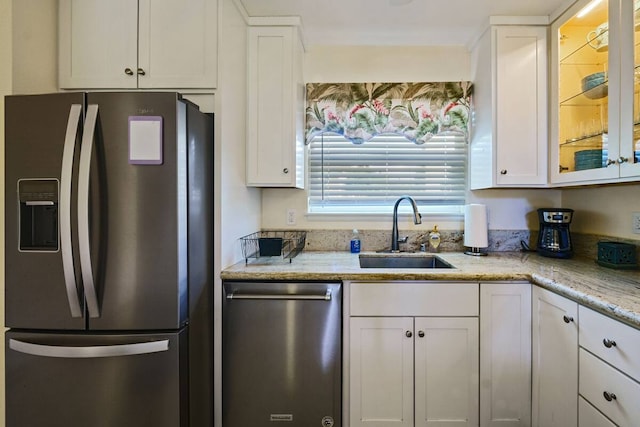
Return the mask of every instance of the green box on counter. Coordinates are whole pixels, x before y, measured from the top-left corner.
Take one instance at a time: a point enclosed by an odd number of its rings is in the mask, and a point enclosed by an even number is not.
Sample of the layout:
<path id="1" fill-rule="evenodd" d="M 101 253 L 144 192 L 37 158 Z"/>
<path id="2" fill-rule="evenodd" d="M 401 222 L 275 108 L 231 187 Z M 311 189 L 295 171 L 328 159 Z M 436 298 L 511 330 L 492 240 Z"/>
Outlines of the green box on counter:
<path id="1" fill-rule="evenodd" d="M 603 241 L 598 243 L 598 256 L 597 263 L 603 266 L 616 269 L 634 269 L 638 268 L 636 252 L 636 247 L 632 244 L 617 242 Z"/>

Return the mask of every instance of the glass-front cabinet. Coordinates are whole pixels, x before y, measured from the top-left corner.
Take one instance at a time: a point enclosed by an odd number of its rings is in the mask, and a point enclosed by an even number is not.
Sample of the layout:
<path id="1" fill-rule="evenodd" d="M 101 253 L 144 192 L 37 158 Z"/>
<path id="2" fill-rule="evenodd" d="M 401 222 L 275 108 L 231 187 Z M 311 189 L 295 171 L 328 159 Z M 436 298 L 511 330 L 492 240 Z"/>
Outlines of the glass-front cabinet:
<path id="1" fill-rule="evenodd" d="M 580 0 L 552 24 L 551 115 L 551 182 L 556 183 L 589 183 L 631 181 L 640 177 L 640 0 Z"/>

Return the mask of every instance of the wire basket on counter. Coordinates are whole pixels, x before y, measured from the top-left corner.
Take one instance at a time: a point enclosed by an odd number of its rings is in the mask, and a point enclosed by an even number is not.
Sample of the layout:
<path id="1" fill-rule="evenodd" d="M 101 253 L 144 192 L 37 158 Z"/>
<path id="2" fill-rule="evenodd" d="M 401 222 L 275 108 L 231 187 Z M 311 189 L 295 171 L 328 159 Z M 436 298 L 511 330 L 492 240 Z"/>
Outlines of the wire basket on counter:
<path id="1" fill-rule="evenodd" d="M 283 261 L 288 258 L 289 262 L 304 249 L 306 238 L 306 231 L 259 231 L 240 238 L 241 242 L 243 255 L 246 263 L 252 258 L 277 257 L 282 257 Z"/>

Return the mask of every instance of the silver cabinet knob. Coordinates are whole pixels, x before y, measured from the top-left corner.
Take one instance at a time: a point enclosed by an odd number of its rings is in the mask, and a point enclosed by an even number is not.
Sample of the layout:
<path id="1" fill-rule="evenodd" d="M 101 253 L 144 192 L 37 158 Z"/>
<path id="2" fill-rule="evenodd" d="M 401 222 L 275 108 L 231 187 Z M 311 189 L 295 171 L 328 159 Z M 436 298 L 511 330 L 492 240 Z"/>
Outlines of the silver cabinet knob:
<path id="1" fill-rule="evenodd" d="M 574 320 L 574 318 L 573 317 L 565 316 L 567 315 L 563 316 L 563 321 L 568 324 L 569 323 L 573 322 Z"/>
<path id="2" fill-rule="evenodd" d="M 421 331 L 418 332 L 418 336 L 421 338 L 425 337 L 425 332 L 421 330 Z"/>
<path id="3" fill-rule="evenodd" d="M 617 160 L 618 165 L 619 164 L 622 164 L 628 161 L 628 158 L 620 156 Z"/>
<path id="4" fill-rule="evenodd" d="M 283 171 L 283 173 L 287 174 L 289 173 L 289 169 L 288 168 L 284 168 Z"/>
<path id="5" fill-rule="evenodd" d="M 138 68 L 137 70 L 137 74 L 142 76 L 146 75 L 146 73 L 143 68 Z"/>
<path id="6" fill-rule="evenodd" d="M 605 165 L 605 167 L 608 167 L 609 166 L 617 163 L 616 160 L 611 159 L 607 159 L 607 161 Z"/>
<path id="7" fill-rule="evenodd" d="M 406 331 L 405 335 L 407 338 L 411 338 L 413 335 L 411 331 Z"/>
<path id="8" fill-rule="evenodd" d="M 604 339 L 603 340 L 603 345 L 607 348 L 611 348 L 616 346 L 617 345 L 615 341 L 606 338 Z"/>
<path id="9" fill-rule="evenodd" d="M 135 75 L 134 74 L 134 73 L 132 69 L 127 67 L 126 69 L 125 67 L 124 73 L 129 76 Z"/>
<path id="10" fill-rule="evenodd" d="M 507 174 L 507 170 L 506 169 L 502 169 L 500 172 L 501 175 L 505 175 Z"/>
<path id="11" fill-rule="evenodd" d="M 617 399 L 617 396 L 613 393 L 609 393 L 611 392 L 604 391 L 603 394 L 604 398 L 609 402 L 610 402 Z"/>

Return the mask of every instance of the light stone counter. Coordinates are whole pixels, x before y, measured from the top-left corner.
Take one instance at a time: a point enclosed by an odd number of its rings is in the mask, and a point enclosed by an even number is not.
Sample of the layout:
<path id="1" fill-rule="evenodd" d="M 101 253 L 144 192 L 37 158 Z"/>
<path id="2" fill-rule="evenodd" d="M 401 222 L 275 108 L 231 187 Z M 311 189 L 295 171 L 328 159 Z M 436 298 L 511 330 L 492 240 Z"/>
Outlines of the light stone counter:
<path id="1" fill-rule="evenodd" d="M 347 280 L 428 280 L 451 281 L 527 281 L 555 292 L 631 325 L 640 328 L 640 271 L 616 270 L 599 266 L 593 259 L 575 258 L 566 260 L 541 257 L 534 253 L 512 252 L 496 252 L 484 257 L 475 257 L 453 252 L 444 252 L 437 255 L 455 267 L 451 269 L 363 269 L 359 267 L 358 255 L 345 252 L 318 252 L 306 251 L 292 259 L 292 263 L 279 257 L 249 260 L 249 265 L 242 262 L 225 269 L 221 274 L 222 280 L 316 280 L 320 281 Z"/>

